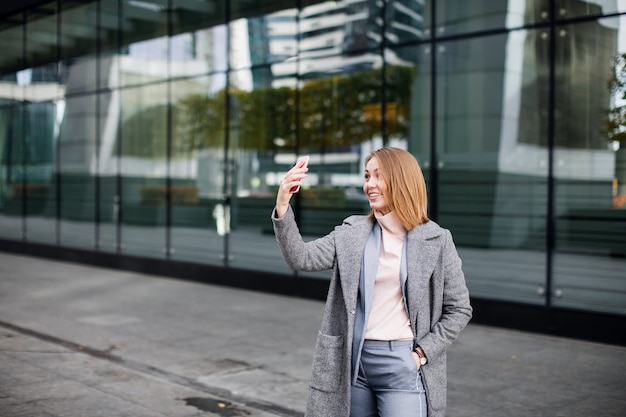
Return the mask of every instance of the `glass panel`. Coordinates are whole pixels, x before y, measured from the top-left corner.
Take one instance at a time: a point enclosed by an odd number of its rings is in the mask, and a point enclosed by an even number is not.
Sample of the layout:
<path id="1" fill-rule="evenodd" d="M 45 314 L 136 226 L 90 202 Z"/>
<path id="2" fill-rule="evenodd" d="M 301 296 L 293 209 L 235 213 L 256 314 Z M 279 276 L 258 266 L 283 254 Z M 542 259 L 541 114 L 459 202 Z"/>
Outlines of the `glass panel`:
<path id="1" fill-rule="evenodd" d="M 123 17 L 121 29 L 121 39 L 124 49 L 120 58 L 120 85 L 136 85 L 159 81 L 167 78 L 169 69 L 168 58 L 169 54 L 168 29 L 168 0 L 137 1 L 131 0 L 122 0 L 122 8 L 121 13 Z"/>
<path id="2" fill-rule="evenodd" d="M 24 179 L 23 160 L 21 153 L 24 127 L 24 108 L 23 101 L 24 89 L 18 81 L 20 77 L 19 69 L 23 68 L 23 26 L 21 26 L 23 19 L 21 14 L 13 15 L 11 22 L 8 18 L 0 23 L 0 44 L 4 50 L 0 55 L 0 238 L 20 240 L 24 235 L 23 202 L 21 190 Z"/>
<path id="3" fill-rule="evenodd" d="M 170 173 L 172 180 L 171 234 L 172 250 L 171 255 L 173 259 L 220 265 L 224 263 L 225 208 L 223 196 L 224 178 L 224 168 L 223 155 L 225 131 L 225 85 L 218 93 L 210 94 L 211 89 L 217 88 L 217 82 L 226 78 L 224 76 L 182 79 L 171 83 L 171 102 L 173 119 L 172 132 L 172 155 L 170 163 Z"/>
<path id="4" fill-rule="evenodd" d="M 555 187 L 556 252 L 554 258 L 554 275 L 552 292 L 554 305 L 581 309 L 626 314 L 626 238 L 626 144 L 624 137 L 626 106 L 626 73 L 624 65 L 626 61 L 626 16 L 567 26 L 558 29 L 556 63 L 557 73 L 556 86 L 556 145 L 554 157 Z M 614 88 L 607 88 L 611 80 Z"/>
<path id="5" fill-rule="evenodd" d="M 27 240 L 48 243 L 57 243 L 57 189 L 56 142 L 59 129 L 60 116 L 63 112 L 62 89 L 59 81 L 56 55 L 49 52 L 57 50 L 57 27 L 56 4 L 45 4 L 29 13 L 26 29 L 26 57 L 27 69 L 20 72 L 20 82 L 24 85 L 25 99 L 28 103 L 25 108 L 25 125 L 22 154 L 25 167 L 23 188 L 25 203 Z"/>
<path id="6" fill-rule="evenodd" d="M 23 219 L 25 194 L 24 195 L 25 183 L 23 150 L 23 142 L 25 125 L 24 120 L 25 106 L 19 102 L 13 105 L 5 105 L 0 108 L 0 170 L 0 237 L 19 240 L 23 238 L 25 233 L 25 217 Z"/>
<path id="7" fill-rule="evenodd" d="M 400 107 L 394 114 L 397 119 L 398 129 L 406 130 L 408 141 L 407 149 L 418 159 L 426 181 L 428 191 L 433 192 L 430 182 L 431 134 L 431 119 L 432 111 L 431 100 L 432 96 L 431 91 L 432 76 L 431 69 L 431 45 L 419 45 L 394 49 L 394 53 L 399 56 L 411 57 L 412 64 L 399 67 L 401 78 L 397 78 L 390 72 L 394 86 L 403 89 L 402 94 L 398 100 Z M 432 208 L 432 199 L 429 204 Z"/>
<path id="8" fill-rule="evenodd" d="M 204 75 L 217 70 L 225 70 L 227 65 L 226 58 L 227 33 L 224 25 L 217 25 L 224 22 L 225 18 L 222 2 L 204 1 L 172 0 L 173 14 L 172 18 L 173 26 L 173 32 L 170 42 L 171 77 L 186 77 L 196 75 Z M 216 27 L 207 27 L 214 24 Z"/>
<path id="9" fill-rule="evenodd" d="M 210 0 L 170 0 L 172 6 L 171 11 L 172 15 L 173 35 L 177 35 L 183 33 L 191 33 L 198 30 L 204 30 L 208 28 L 223 25 L 226 19 L 225 10 L 225 2 Z M 209 44 L 205 44 L 196 51 L 205 53 L 210 52 Z M 262 3 L 258 1 L 247 2 L 248 6 Z M 194 46 L 199 46 L 204 40 L 197 38 L 198 43 Z M 236 1 L 231 1 L 231 9 L 235 7 Z"/>
<path id="10" fill-rule="evenodd" d="M 56 220 L 58 210 L 57 201 L 57 190 L 55 158 L 56 150 L 56 135 L 58 131 L 58 116 L 62 110 L 62 101 L 45 101 L 30 103 L 25 106 L 25 135 L 22 140 L 22 146 L 21 151 L 25 169 L 24 174 L 24 181 L 21 185 L 27 217 L 26 221 L 27 239 L 33 241 L 49 243 L 56 243 L 57 239 Z M 31 86 L 30 91 L 37 91 L 37 86 Z"/>
<path id="11" fill-rule="evenodd" d="M 97 89 L 100 67 L 98 59 L 98 36 L 101 32 L 98 25 L 98 3 L 94 3 L 68 8 L 60 13 L 60 22 L 61 82 L 64 87 L 66 100 L 59 102 L 60 112 L 58 116 L 61 121 L 59 133 L 58 154 L 59 171 L 57 192 L 60 199 L 60 245 L 84 248 L 93 248 L 96 242 L 95 231 L 96 181 L 95 170 L 96 96 L 83 94 Z"/>
<path id="12" fill-rule="evenodd" d="M 417 0 L 375 1 L 356 1 L 339 2 L 334 1 L 314 2 L 308 6 L 305 2 L 301 15 L 302 44 L 303 50 L 311 49 L 320 52 L 324 49 L 328 49 L 330 53 L 325 55 L 341 53 L 362 53 L 369 50 L 375 50 L 382 42 L 383 25 L 386 30 L 385 37 L 388 43 L 401 44 L 426 38 L 430 35 L 430 1 Z M 309 37 L 316 46 L 315 49 L 307 47 Z M 355 64 L 359 64 L 364 58 L 360 57 Z"/>
<path id="13" fill-rule="evenodd" d="M 346 22 L 348 9 L 358 7 L 362 9 L 362 5 L 341 3 L 330 1 L 305 7 L 301 10 L 299 22 L 300 33 L 300 39 L 297 70 L 301 79 L 324 78 L 331 74 L 362 70 L 382 66 L 382 60 L 378 46 L 381 41 L 381 23 L 379 6 L 374 5 L 370 8 L 350 20 L 360 24 L 356 29 Z M 369 32 L 364 35 L 365 30 Z"/>
<path id="14" fill-rule="evenodd" d="M 116 144 L 122 178 L 121 200 L 122 242 L 123 253 L 154 257 L 163 257 L 166 249 L 167 198 L 166 179 L 168 171 L 167 151 L 168 127 L 168 93 L 167 84 L 153 85 L 122 90 L 121 95 L 121 133 Z"/>
<path id="15" fill-rule="evenodd" d="M 24 19 L 23 14 L 16 14 L 4 19 L 0 23 L 0 41 L 2 45 L 2 54 L 0 54 L 0 80 L 5 81 L 11 80 L 15 83 L 15 73 L 24 67 L 23 45 L 24 29 L 23 23 Z M 4 91 L 0 100 L 5 100 L 7 94 Z"/>
<path id="16" fill-rule="evenodd" d="M 37 68 L 37 70 L 27 77 L 30 83 L 58 83 L 57 65 L 58 58 L 58 40 L 59 38 L 57 20 L 57 2 L 53 1 L 30 9 L 26 14 L 26 32 L 25 59 L 26 65 L 20 66 L 20 69 L 27 68 Z M 45 90 L 40 84 L 34 89 L 44 91 L 39 91 L 38 99 L 43 100 L 43 93 L 50 98 L 56 98 L 60 96 L 58 85 L 48 85 Z M 61 38 L 61 42 L 70 42 L 65 38 Z"/>
<path id="17" fill-rule="evenodd" d="M 621 1 L 601 1 L 563 0 L 557 0 L 555 6 L 557 15 L 557 19 L 569 19 L 584 16 L 598 16 L 611 14 L 626 11 L 626 4 Z"/>
<path id="18" fill-rule="evenodd" d="M 523 26 L 549 22 L 550 5 L 548 0 L 514 0 L 504 1 L 482 0 L 464 1 L 460 2 L 456 0 L 437 0 L 436 5 L 436 31 L 434 35 L 440 37 L 475 32 L 507 28 L 519 28 Z"/>
<path id="19" fill-rule="evenodd" d="M 95 172 L 96 162 L 95 157 L 96 135 L 96 95 L 80 95 L 66 98 L 60 127 L 59 142 L 59 159 L 60 169 L 59 182 L 61 233 L 60 239 L 63 246 L 72 246 L 86 249 L 95 247 L 95 239 L 96 179 Z"/>
<path id="20" fill-rule="evenodd" d="M 100 50 L 98 62 L 99 70 L 97 74 L 98 80 L 98 85 L 100 89 L 114 88 L 119 87 L 120 83 L 119 76 L 119 67 L 122 55 L 120 50 L 122 37 L 120 25 L 119 0 L 101 0 L 97 3 L 98 9 L 97 22 L 99 30 L 99 36 Z M 130 23 L 125 23 L 125 27 L 129 27 Z"/>
<path id="21" fill-rule="evenodd" d="M 94 91 L 97 87 L 98 66 L 97 55 L 97 36 L 99 31 L 93 29 L 97 27 L 97 3 L 93 3 L 71 8 L 60 12 L 60 19 L 61 82 L 65 85 L 67 95 L 88 91 Z"/>
<path id="22" fill-rule="evenodd" d="M 283 10 L 296 8 L 299 2 L 304 8 L 307 4 L 314 3 L 325 3 L 325 1 L 315 0 L 264 0 L 230 0 L 229 17 L 230 20 L 235 20 L 243 18 L 250 18 Z"/>
<path id="23" fill-rule="evenodd" d="M 126 50 L 122 46 L 122 30 L 129 30 L 132 26 L 130 20 L 123 17 L 120 8 L 121 2 L 117 0 L 99 0 L 98 5 L 98 19 L 100 50 L 99 59 L 98 84 L 100 89 L 105 90 L 98 95 L 96 103 L 97 124 L 95 152 L 96 168 L 97 205 L 96 218 L 98 223 L 96 241 L 98 250 L 109 252 L 117 252 L 121 243 L 120 227 L 121 213 L 121 159 L 118 153 L 122 150 L 115 145 L 121 140 L 121 118 L 120 63 L 126 57 L 121 53 Z"/>
<path id="24" fill-rule="evenodd" d="M 380 2 L 381 7 L 385 7 L 385 11 L 375 12 L 374 8 L 368 7 L 370 2 L 362 2 L 360 6 L 352 6 L 348 9 L 356 16 L 363 16 L 363 13 L 357 9 L 369 10 L 369 21 L 377 21 L 376 17 L 372 13 L 382 13 L 386 20 L 386 41 L 395 44 L 403 44 L 414 41 L 430 38 L 431 34 L 431 13 L 432 1 L 416 0 L 399 0 L 391 2 Z M 362 36 L 370 32 L 362 20 L 357 18 L 355 24 L 347 23 L 352 28 L 352 32 L 358 33 Z M 380 29 L 376 32 L 380 33 Z"/>
<path id="25" fill-rule="evenodd" d="M 293 8 L 279 11 L 275 13 L 242 19 L 232 22 L 230 26 L 231 34 L 231 40 L 238 45 L 247 45 L 243 48 L 238 46 L 231 51 L 231 68 L 256 67 L 270 63 L 274 64 L 266 68 L 265 72 L 270 72 L 276 79 L 281 75 L 286 75 L 292 77 L 295 72 L 297 49 L 297 10 Z M 269 76 L 263 72 L 258 71 L 255 76 Z"/>
<path id="26" fill-rule="evenodd" d="M 276 196 L 276 179 L 279 174 L 276 157 L 283 148 L 293 149 L 296 143 L 296 113 L 297 29 L 298 10 L 286 7 L 276 13 L 262 14 L 231 22 L 230 27 L 232 48 L 230 54 L 231 66 L 240 70 L 230 73 L 231 94 L 230 99 L 231 109 L 228 136 L 230 145 L 226 167 L 228 174 L 226 208 L 230 217 L 231 230 L 228 236 L 228 265 L 240 268 L 252 268 L 286 274 L 290 273 L 281 256 L 273 234 L 270 216 Z M 216 208 L 216 222 L 223 211 L 219 204 Z M 241 51 L 240 44 L 249 45 L 249 51 Z M 244 2 L 233 2 L 240 5 Z"/>
<path id="27" fill-rule="evenodd" d="M 508 34 L 442 43 L 437 48 L 437 116 L 438 222 L 451 230 L 462 257 L 469 287 L 473 296 L 541 304 L 545 275 L 545 221 L 547 164 L 546 127 L 532 118 L 548 113 L 547 62 L 542 61 L 549 43 L 542 43 L 541 32 L 514 31 Z"/>
<path id="28" fill-rule="evenodd" d="M 98 237 L 97 244 L 99 250 L 109 252 L 118 250 L 118 229 L 121 210 L 121 206 L 118 176 L 120 172 L 120 165 L 121 159 L 117 153 L 119 149 L 114 145 L 118 142 L 121 93 L 118 89 L 107 93 L 103 93 L 98 96 L 96 109 L 98 127 L 96 139 L 97 180 L 98 194 Z"/>
<path id="29" fill-rule="evenodd" d="M 276 160 L 284 148 L 293 150 L 296 139 L 296 86 L 295 77 L 291 77 L 291 83 L 287 86 L 287 77 L 273 77 L 262 67 L 245 76 L 254 80 L 254 91 L 233 90 L 231 98 L 232 108 L 231 126 L 229 137 L 231 146 L 230 155 L 233 161 L 229 166 L 235 168 L 231 171 L 231 182 L 229 203 L 231 224 L 229 265 L 246 269 L 252 268 L 282 273 L 289 273 L 289 269 L 284 264 L 273 235 L 272 225 L 269 219 L 275 201 L 277 181 L 281 174 Z M 241 70 L 234 78 L 242 77 Z"/>

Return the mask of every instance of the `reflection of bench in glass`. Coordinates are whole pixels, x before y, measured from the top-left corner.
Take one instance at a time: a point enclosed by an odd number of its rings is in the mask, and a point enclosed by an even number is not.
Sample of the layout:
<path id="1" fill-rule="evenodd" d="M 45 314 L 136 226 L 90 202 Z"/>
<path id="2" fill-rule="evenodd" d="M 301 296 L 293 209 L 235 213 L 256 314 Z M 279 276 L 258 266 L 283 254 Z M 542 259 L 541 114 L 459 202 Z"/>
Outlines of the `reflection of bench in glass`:
<path id="1" fill-rule="evenodd" d="M 26 205 L 27 215 L 44 213 L 50 187 L 49 183 L 13 183 L 10 187 L 10 193 L 4 202 L 3 213 L 10 215 L 23 215 L 24 199 L 26 199 Z"/>
<path id="2" fill-rule="evenodd" d="M 138 203 L 123 203 L 121 217 L 124 224 L 155 226 L 166 226 L 167 219 L 168 188 L 163 185 L 144 185 L 139 188 L 140 199 Z M 189 185 L 174 185 L 169 188 L 169 199 L 171 206 L 170 222 L 172 226 L 193 227 L 206 227 L 215 224 L 212 214 L 213 206 L 202 204 L 198 196 L 198 187 Z"/>
<path id="3" fill-rule="evenodd" d="M 303 209 L 300 218 L 299 228 L 302 235 L 319 236 L 325 235 L 333 230 L 335 226 L 339 225 L 347 217 L 357 214 L 366 214 L 362 206 L 351 210 L 347 207 L 342 209 L 324 209 L 320 208 L 314 209 Z M 270 229 L 266 231 L 273 233 L 270 223 Z"/>
<path id="4" fill-rule="evenodd" d="M 122 204 L 122 222 L 126 224 L 152 226 L 165 226 L 167 222 L 167 207 L 163 205 Z M 215 221 L 213 217 L 213 206 L 197 205 L 199 206 L 171 206 L 171 225 L 183 227 L 207 227 L 211 226 L 215 227 Z"/>
<path id="5" fill-rule="evenodd" d="M 169 189 L 169 196 L 171 205 L 189 206 L 198 204 L 198 197 L 199 189 L 195 186 L 171 186 Z M 156 185 L 149 185 L 140 188 L 141 204 L 148 205 L 167 205 L 168 189 L 166 186 Z"/>
<path id="6" fill-rule="evenodd" d="M 590 253 L 609 254 L 613 256 L 626 257 L 626 210 L 622 209 L 578 209 L 569 211 L 564 215 L 557 218 L 556 227 L 557 249 L 564 250 L 583 250 Z"/>
<path id="7" fill-rule="evenodd" d="M 320 236 L 329 232 L 345 218 L 354 214 L 363 214 L 368 212 L 368 206 L 366 202 L 358 200 L 351 200 L 345 199 L 345 195 L 341 189 L 343 203 L 337 202 L 334 207 L 331 199 L 321 200 L 307 200 L 303 194 L 302 204 L 303 208 L 299 224 L 302 235 Z M 237 198 L 237 224 L 261 227 L 262 233 L 272 234 L 273 230 L 270 215 L 275 203 L 275 197 L 267 198 Z"/>

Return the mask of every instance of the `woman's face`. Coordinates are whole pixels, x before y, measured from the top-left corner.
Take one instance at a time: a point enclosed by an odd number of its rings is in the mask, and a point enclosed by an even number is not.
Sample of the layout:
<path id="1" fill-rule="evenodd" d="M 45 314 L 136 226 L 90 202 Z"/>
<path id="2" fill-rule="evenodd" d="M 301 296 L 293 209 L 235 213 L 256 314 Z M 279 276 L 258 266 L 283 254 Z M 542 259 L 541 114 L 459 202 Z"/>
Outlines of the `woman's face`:
<path id="1" fill-rule="evenodd" d="M 376 157 L 372 157 L 367 163 L 365 168 L 364 183 L 363 189 L 368 199 L 371 208 L 376 212 L 378 212 L 384 215 L 390 212 L 385 197 L 387 190 L 386 184 L 381 176 L 379 176 L 378 162 Z"/>

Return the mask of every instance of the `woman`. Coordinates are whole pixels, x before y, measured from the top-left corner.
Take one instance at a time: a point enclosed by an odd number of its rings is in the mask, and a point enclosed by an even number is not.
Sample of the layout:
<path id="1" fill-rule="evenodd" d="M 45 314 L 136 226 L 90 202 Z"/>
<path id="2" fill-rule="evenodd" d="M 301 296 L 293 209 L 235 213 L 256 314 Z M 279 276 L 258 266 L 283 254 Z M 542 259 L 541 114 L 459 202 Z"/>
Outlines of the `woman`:
<path id="1" fill-rule="evenodd" d="M 427 196 L 424 178 L 416 159 L 408 152 L 395 148 L 382 148 L 367 156 L 363 188 L 372 211 L 368 216 L 350 216 L 326 236 L 307 243 L 301 237 L 289 202 L 294 190 L 306 177 L 307 169 L 303 163 L 297 163 L 284 177 L 280 185 L 272 218 L 276 238 L 286 263 L 295 270 L 310 271 L 333 269 L 321 327 L 316 344 L 306 412 L 306 417 L 440 417 L 445 415 L 446 397 L 446 350 L 470 320 L 472 312 L 460 260 L 449 231 L 427 218 Z"/>

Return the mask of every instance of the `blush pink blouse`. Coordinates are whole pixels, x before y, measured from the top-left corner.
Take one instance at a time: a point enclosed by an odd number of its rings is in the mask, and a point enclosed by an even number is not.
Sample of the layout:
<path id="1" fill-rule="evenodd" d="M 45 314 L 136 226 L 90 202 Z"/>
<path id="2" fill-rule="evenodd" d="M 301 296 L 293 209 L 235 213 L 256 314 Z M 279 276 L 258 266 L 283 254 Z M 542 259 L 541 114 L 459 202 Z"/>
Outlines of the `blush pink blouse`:
<path id="1" fill-rule="evenodd" d="M 376 275 L 371 308 L 365 332 L 365 339 L 374 340 L 412 340 L 413 336 L 402 293 L 400 275 L 400 266 L 406 230 L 395 214 L 392 212 L 385 215 L 375 214 L 381 229 L 381 239 L 379 263 Z"/>

